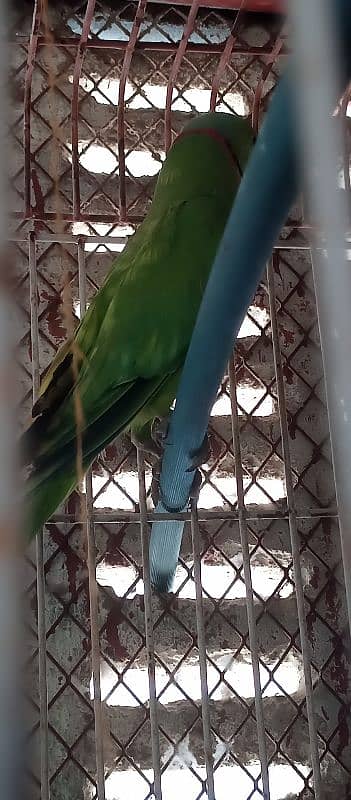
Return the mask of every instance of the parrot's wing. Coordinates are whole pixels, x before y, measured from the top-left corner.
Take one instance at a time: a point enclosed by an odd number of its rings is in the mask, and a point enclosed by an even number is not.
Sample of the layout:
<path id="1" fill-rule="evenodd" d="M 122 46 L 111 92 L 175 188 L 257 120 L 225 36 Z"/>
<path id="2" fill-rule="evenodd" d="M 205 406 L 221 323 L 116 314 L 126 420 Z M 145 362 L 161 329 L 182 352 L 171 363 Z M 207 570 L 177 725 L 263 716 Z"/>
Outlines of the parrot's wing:
<path id="1" fill-rule="evenodd" d="M 42 410 L 32 426 L 32 450 L 35 454 L 35 461 L 43 465 L 64 458 L 63 451 L 75 445 L 77 430 L 74 403 L 74 389 L 78 392 L 82 403 L 84 448 L 94 452 L 98 446 L 100 424 L 103 441 L 107 436 L 107 428 L 112 426 L 115 436 L 127 427 L 139 410 L 155 396 L 169 376 L 178 369 L 184 359 L 207 277 L 206 265 L 211 265 L 218 239 L 218 224 L 213 198 L 204 197 L 192 199 L 168 210 L 161 218 L 146 220 L 129 243 L 78 327 L 75 338 L 79 362 L 78 380 L 74 380 L 72 365 L 72 345 L 67 344 L 45 378 L 39 406 Z"/>

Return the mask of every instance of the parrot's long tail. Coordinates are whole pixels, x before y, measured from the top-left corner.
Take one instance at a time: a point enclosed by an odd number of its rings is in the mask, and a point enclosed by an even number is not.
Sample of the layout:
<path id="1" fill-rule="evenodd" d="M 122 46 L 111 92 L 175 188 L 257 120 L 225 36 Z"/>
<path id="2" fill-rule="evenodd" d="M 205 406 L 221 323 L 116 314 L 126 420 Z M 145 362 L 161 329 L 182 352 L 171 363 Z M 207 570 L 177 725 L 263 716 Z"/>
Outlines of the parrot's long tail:
<path id="1" fill-rule="evenodd" d="M 81 475 L 84 475 L 101 451 L 106 447 L 118 436 L 129 428 L 137 413 L 158 393 L 169 376 L 158 378 L 151 380 L 139 380 L 123 389 L 120 394 L 106 411 L 92 424 L 82 431 L 82 442 L 83 462 L 79 471 L 77 469 L 77 443 L 74 437 L 67 443 L 61 443 L 58 435 L 57 441 L 48 445 L 46 450 L 39 452 L 40 443 L 48 441 L 43 430 L 34 427 L 30 434 L 26 433 L 22 443 L 22 450 L 26 453 L 24 461 L 29 462 L 28 449 L 33 466 L 32 471 L 26 482 L 26 495 L 25 502 L 28 507 L 27 537 L 30 541 L 75 488 Z M 38 429 L 41 436 L 37 437 Z"/>
<path id="2" fill-rule="evenodd" d="M 60 469 L 47 474 L 39 469 L 34 471 L 27 480 L 26 491 L 26 504 L 28 507 L 28 514 L 24 526 L 24 533 L 28 542 L 33 538 L 61 504 L 66 499 L 76 486 L 77 480 L 76 464 L 72 463 L 69 468 L 64 470 Z"/>

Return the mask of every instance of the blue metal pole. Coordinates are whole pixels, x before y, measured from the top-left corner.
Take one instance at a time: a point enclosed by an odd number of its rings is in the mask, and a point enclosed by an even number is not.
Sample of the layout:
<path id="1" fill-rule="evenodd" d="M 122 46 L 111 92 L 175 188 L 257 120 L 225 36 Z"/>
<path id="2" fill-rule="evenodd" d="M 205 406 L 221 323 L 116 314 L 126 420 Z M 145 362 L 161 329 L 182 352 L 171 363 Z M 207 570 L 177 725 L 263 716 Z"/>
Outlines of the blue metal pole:
<path id="1" fill-rule="evenodd" d="M 265 121 L 246 169 L 219 248 L 205 292 L 184 367 L 166 442 L 160 481 L 160 501 L 156 511 L 177 511 L 186 509 L 193 479 L 191 454 L 199 450 L 207 430 L 211 409 L 238 331 L 262 273 L 297 193 L 300 184 L 293 75 L 292 64 L 275 92 Z M 160 591 L 171 590 L 180 548 L 184 524 L 172 520 L 153 523 L 150 544 L 150 563 L 152 584 Z M 348 0 L 339 0 L 335 5 L 335 12 L 340 23 L 340 46 L 344 48 L 343 69 L 343 89 L 351 72 L 351 48 L 347 47 L 351 40 L 351 8 Z"/>

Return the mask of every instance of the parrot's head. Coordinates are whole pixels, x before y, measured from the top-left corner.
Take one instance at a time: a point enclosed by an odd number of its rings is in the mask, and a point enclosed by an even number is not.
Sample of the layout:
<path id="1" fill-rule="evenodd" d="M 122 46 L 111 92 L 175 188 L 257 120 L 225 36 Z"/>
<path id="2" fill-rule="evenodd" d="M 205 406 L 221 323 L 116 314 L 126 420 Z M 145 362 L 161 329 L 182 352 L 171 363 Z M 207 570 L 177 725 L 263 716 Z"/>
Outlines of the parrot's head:
<path id="1" fill-rule="evenodd" d="M 209 112 L 201 114 L 190 121 L 184 128 L 182 133 L 179 138 L 188 134 L 194 133 L 198 131 L 218 139 L 231 151 L 233 158 L 237 163 L 241 174 L 243 173 L 255 141 L 254 132 L 248 120 L 234 113 Z"/>
<path id="2" fill-rule="evenodd" d="M 237 188 L 244 171 L 255 141 L 254 133 L 248 120 L 234 113 L 230 114 L 217 112 L 200 114 L 189 122 L 174 142 L 158 175 L 154 196 L 153 207 L 158 215 L 161 206 L 168 206 L 173 202 L 180 202 L 195 196 L 205 196 L 209 186 L 213 192 L 215 190 L 227 205 L 232 203 L 233 195 Z"/>

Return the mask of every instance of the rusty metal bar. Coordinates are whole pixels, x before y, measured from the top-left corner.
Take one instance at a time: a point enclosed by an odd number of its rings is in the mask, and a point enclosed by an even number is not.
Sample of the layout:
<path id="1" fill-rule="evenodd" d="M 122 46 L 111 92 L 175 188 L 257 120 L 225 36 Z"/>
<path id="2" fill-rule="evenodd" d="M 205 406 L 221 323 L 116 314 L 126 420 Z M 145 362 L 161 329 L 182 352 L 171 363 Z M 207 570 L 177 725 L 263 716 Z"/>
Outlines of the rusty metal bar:
<path id="1" fill-rule="evenodd" d="M 37 242 L 44 243 L 55 242 L 65 244 L 77 244 L 78 242 L 87 243 L 93 243 L 106 245 L 113 244 L 125 244 L 130 235 L 125 237 L 119 236 L 79 234 L 76 235 L 68 233 L 52 233 L 43 231 L 35 234 Z M 278 240 L 274 249 L 277 250 L 310 250 L 310 244 L 300 236 L 296 235 L 286 239 L 282 239 Z M 15 242 L 26 242 L 29 234 L 21 233 L 8 236 L 8 241 Z M 325 249 L 325 243 L 320 239 L 319 248 Z M 350 247 L 351 243 L 346 242 L 344 247 Z"/>
<path id="2" fill-rule="evenodd" d="M 41 762 L 40 766 L 41 788 L 41 800 L 50 800 L 48 753 L 48 703 L 47 680 L 46 647 L 45 584 L 43 529 L 37 534 L 36 543 L 37 596 L 38 626 L 39 668 L 40 727 L 40 742 Z M 38 315 L 38 293 L 36 255 L 36 241 L 35 234 L 31 233 L 29 237 L 29 268 L 30 290 L 31 340 L 32 374 L 33 386 L 33 402 L 37 400 L 40 384 L 39 334 Z"/>
<path id="3" fill-rule="evenodd" d="M 220 83 L 222 77 L 225 69 L 231 57 L 235 42 L 235 38 L 232 31 L 232 34 L 228 38 L 226 42 L 219 61 L 215 75 L 212 82 L 210 101 L 210 111 L 215 111 L 216 101 Z"/>
<path id="4" fill-rule="evenodd" d="M 87 243 L 94 243 L 103 245 L 116 244 L 125 244 L 132 234 L 125 237 L 121 236 L 107 235 L 74 234 L 68 233 L 52 233 L 44 231 L 35 233 L 36 241 L 42 243 L 46 243 L 55 242 L 65 244 L 78 244 L 78 242 Z M 305 240 L 302 235 L 295 234 L 285 239 L 279 239 L 275 245 L 274 250 L 310 250 L 310 243 Z M 7 236 L 7 241 L 12 242 L 27 242 L 28 238 L 28 233 L 16 234 Z M 321 236 L 313 248 L 325 250 L 325 241 Z M 345 249 L 351 249 L 351 241 L 345 240 Z"/>
<path id="5" fill-rule="evenodd" d="M 74 222 L 97 223 L 103 223 L 113 225 L 117 225 L 122 221 L 119 216 L 117 208 L 115 215 L 100 213 L 96 213 L 86 214 L 82 212 L 77 220 L 73 214 L 68 212 L 60 214 L 60 221 L 72 223 Z M 33 209 L 29 216 L 25 217 L 21 211 L 14 211 L 10 212 L 9 217 L 13 219 L 17 219 L 23 222 L 30 221 L 41 224 L 48 222 L 57 221 L 57 213 L 49 211 L 45 212 L 40 216 L 36 213 L 37 209 Z M 144 219 L 146 215 L 131 214 L 123 222 L 123 224 L 140 224 Z M 285 225 L 286 230 L 292 230 L 311 231 L 311 226 L 302 223 L 296 222 L 297 223 Z"/>
<path id="6" fill-rule="evenodd" d="M 73 209 L 74 216 L 79 216 L 80 212 L 80 194 L 79 171 L 78 132 L 79 94 L 79 85 L 86 45 L 88 39 L 95 8 L 96 0 L 88 0 L 81 34 L 77 50 L 74 68 L 73 77 L 71 106 L 72 166 Z"/>
<path id="7" fill-rule="evenodd" d="M 264 800 L 270 800 L 270 792 L 265 728 L 259 662 L 259 652 L 257 639 L 250 557 L 244 490 L 238 410 L 236 391 L 236 379 L 234 362 L 232 357 L 229 363 L 229 379 L 231 406 L 233 449 L 235 460 L 235 474 L 237 489 L 239 530 L 241 543 L 246 594 L 246 600 L 250 646 L 255 696 L 255 708 L 259 750 Z"/>
<path id="8" fill-rule="evenodd" d="M 91 635 L 91 653 L 93 680 L 93 691 L 95 738 L 95 747 L 97 774 L 97 800 L 105 800 L 105 785 L 104 752 L 103 746 L 104 734 L 103 715 L 101 697 L 100 662 L 99 622 L 98 609 L 98 590 L 96 578 L 96 554 L 94 528 L 92 480 L 91 469 L 89 470 L 85 479 L 86 490 L 85 507 L 86 518 L 85 523 L 87 543 L 87 558 L 89 589 L 90 623 Z M 78 251 L 79 298 L 82 312 L 85 313 L 87 301 L 86 288 L 85 252 L 83 246 L 79 242 Z"/>
<path id="9" fill-rule="evenodd" d="M 322 351 L 335 482 L 340 524 L 340 534 L 349 624 L 351 631 L 351 544 L 350 527 L 351 505 L 350 479 L 351 467 L 351 387 L 349 369 L 351 338 L 351 321 L 349 299 L 351 292 L 351 275 L 350 264 L 345 256 L 343 243 L 349 220 L 349 196 L 340 191 L 338 184 L 339 160 L 344 148 L 340 119 L 330 117 L 345 80 L 351 73 L 350 45 L 351 25 L 351 8 L 347 0 L 332 3 L 328 0 L 312 0 L 306 5 L 299 0 L 291 4 L 290 14 L 294 33 L 294 44 L 297 54 L 295 67 L 296 89 L 296 103 L 299 116 L 299 136 L 305 186 L 317 223 L 326 233 L 325 255 L 313 257 L 312 263 Z"/>
<path id="10" fill-rule="evenodd" d="M 9 101 L 8 82 L 10 78 L 9 64 L 8 31 L 11 9 L 6 0 L 0 1 L 0 106 L 1 110 L 0 125 L 0 642 L 1 650 L 0 673 L 0 777 L 1 795 L 8 800 L 16 800 L 23 795 L 23 770 L 25 763 L 24 751 L 22 673 L 24 651 L 22 647 L 25 631 L 22 619 L 22 529 L 23 523 L 21 497 L 21 487 L 19 478 L 18 427 L 16 346 L 17 334 L 17 302 L 7 282 L 11 275 L 13 264 L 6 254 L 6 237 L 8 229 L 8 212 L 7 205 L 8 179 L 7 148 L 8 141 Z"/>
<path id="11" fill-rule="evenodd" d="M 143 52 L 159 52 L 172 53 L 177 51 L 178 43 L 174 42 L 160 42 L 138 41 L 135 46 L 135 50 Z M 126 42 L 122 40 L 102 39 L 93 37 L 87 41 L 86 48 L 124 51 L 126 48 Z M 271 49 L 265 46 L 246 45 L 241 42 L 234 48 L 233 55 L 265 57 L 270 55 Z M 187 48 L 188 53 L 215 55 L 222 53 L 223 49 L 223 43 L 195 43 L 189 42 Z M 46 42 L 44 37 L 38 36 L 38 47 L 47 46 L 51 46 L 69 48 L 77 48 L 79 41 L 79 37 L 63 37 L 57 40 L 53 38 L 51 42 Z M 16 41 L 9 43 L 15 46 L 20 44 L 25 46 L 29 40 L 27 36 L 18 35 Z M 280 55 L 286 56 L 290 53 L 286 47 Z"/>
<path id="12" fill-rule="evenodd" d="M 211 728 L 207 674 L 206 641 L 202 599 L 201 555 L 199 524 L 196 501 L 192 499 L 191 504 L 191 529 L 194 563 L 193 567 L 196 597 L 197 646 L 199 655 L 199 661 L 201 688 L 201 696 L 202 718 L 204 748 L 207 782 L 207 794 L 208 800 L 215 800 L 214 778 L 213 767 L 213 755 L 211 737 Z"/>
<path id="13" fill-rule="evenodd" d="M 242 2 L 239 0 L 201 0 L 200 6 L 206 8 L 214 8 L 224 10 L 242 10 L 261 13 L 275 13 L 280 14 L 284 13 L 286 9 L 284 0 L 242 0 Z M 189 4 L 189 0 L 176 0 L 172 5 L 186 6 Z M 155 0 L 156 3 L 163 3 L 165 0 Z"/>
<path id="14" fill-rule="evenodd" d="M 259 125 L 259 115 L 264 85 L 271 71 L 276 60 L 282 51 L 284 43 L 283 39 L 279 37 L 274 46 L 271 53 L 266 60 L 267 62 L 265 68 L 263 69 L 261 78 L 256 88 L 255 93 L 251 117 L 253 130 L 256 136 L 258 135 Z"/>
<path id="15" fill-rule="evenodd" d="M 125 52 L 119 84 L 117 120 L 117 137 L 119 170 L 119 208 L 120 218 L 123 222 L 126 217 L 126 204 L 125 161 L 124 136 L 124 114 L 125 110 L 124 106 L 125 90 L 128 75 L 132 58 L 138 38 L 140 27 L 145 15 L 147 0 L 139 0 L 130 36 L 125 48 Z"/>
<path id="16" fill-rule="evenodd" d="M 22 669 L 23 659 L 22 643 L 25 632 L 21 623 L 22 569 L 20 536 L 22 524 L 17 469 L 17 452 L 16 443 L 18 436 L 15 402 L 12 389 L 16 388 L 14 367 L 15 359 L 15 334 L 13 322 L 16 312 L 16 308 L 1 275 L 0 300 L 0 572 L 0 635 L 1 651 L 0 674 L 0 775 L 1 795 L 8 800 L 16 800 L 23 795 L 23 770 L 25 759 L 23 755 Z M 6 213 L 5 192 L 0 185 L 0 247 L 3 248 Z M 2 66 L 6 70 L 3 51 L 1 52 Z M 6 24 L 2 16 L 1 27 Z M 0 136 L 2 142 L 4 133 L 2 129 Z M 4 165 L 2 161 L 0 169 L 2 174 Z M 2 102 L 4 90 L 1 86 Z M 1 30 L 2 48 L 4 43 Z M 1 108 L 4 113 L 4 101 Z M 4 183 L 1 175 L 0 184 Z M 6 121 L 5 114 L 2 121 Z M 2 262 L 1 269 L 5 266 Z"/>
<path id="17" fill-rule="evenodd" d="M 189 38 L 193 31 L 196 18 L 199 6 L 199 0 L 192 0 L 186 24 L 184 28 L 183 35 L 178 47 L 173 63 L 167 86 L 165 109 L 165 152 L 167 153 L 171 144 L 171 108 L 174 85 L 183 57 L 187 48 Z"/>
<path id="18" fill-rule="evenodd" d="M 285 472 L 286 490 L 289 512 L 289 528 L 291 543 L 298 618 L 300 634 L 306 697 L 306 706 L 309 732 L 315 799 L 322 800 L 322 788 L 316 724 L 314 710 L 310 650 L 304 601 L 304 595 L 297 524 L 289 441 L 289 434 L 282 363 L 276 307 L 276 301 L 273 264 L 271 260 L 267 268 L 267 282 L 269 298 L 273 351 L 275 367 L 283 455 Z"/>
<path id="19" fill-rule="evenodd" d="M 25 216 L 30 216 L 31 212 L 31 103 L 32 81 L 38 44 L 43 0 L 35 0 L 32 22 L 32 26 L 28 49 L 27 64 L 24 87 L 24 184 L 24 198 Z"/>
<path id="20" fill-rule="evenodd" d="M 140 523 L 140 514 L 136 511 L 115 511 L 107 512 L 96 509 L 93 514 L 94 522 L 97 523 L 115 524 L 132 522 Z M 239 517 L 238 512 L 235 508 L 231 511 L 214 511 L 202 509 L 198 509 L 198 515 L 199 521 L 216 520 L 220 521 L 231 520 L 236 521 Z M 336 508 L 329 509 L 314 508 L 310 509 L 306 509 L 304 513 L 298 512 L 295 519 L 304 520 L 313 518 L 324 519 L 329 519 L 338 518 L 338 513 Z M 165 512 L 159 513 L 147 511 L 146 520 L 150 522 L 164 520 L 181 520 L 190 522 L 191 516 L 189 512 Z M 270 513 L 266 511 L 261 513 L 246 511 L 246 520 L 256 521 L 261 520 L 277 520 L 288 519 L 288 511 L 283 511 L 279 513 L 278 509 Z M 45 525 L 55 524 L 59 522 L 65 522 L 70 523 L 83 521 L 78 519 L 76 514 L 62 513 L 56 513 L 52 517 Z"/>
<path id="21" fill-rule="evenodd" d="M 238 4 L 238 12 L 231 30 L 231 34 L 227 39 L 223 50 L 220 57 L 215 75 L 212 81 L 210 104 L 210 111 L 215 112 L 216 100 L 219 89 L 220 82 L 226 67 L 230 60 L 235 43 L 235 34 L 237 30 L 241 16 L 240 13 L 243 9 L 245 5 L 245 0 L 241 0 Z"/>
<path id="22" fill-rule="evenodd" d="M 61 244 L 78 244 L 80 241 L 83 245 L 88 242 L 98 244 L 125 244 L 127 240 L 131 236 L 121 237 L 123 236 L 95 235 L 84 235 L 80 234 L 60 233 L 40 232 L 35 234 L 36 241 L 42 243 L 49 243 L 53 242 Z M 24 242 L 28 240 L 28 235 L 23 234 L 22 236 L 16 234 L 13 236 L 8 237 L 8 241 L 15 242 Z M 306 245 L 307 250 L 310 245 Z"/>
<path id="23" fill-rule="evenodd" d="M 139 484 L 140 525 L 143 569 L 144 597 L 145 625 L 145 636 L 147 656 L 149 687 L 150 713 L 150 719 L 152 750 L 152 759 L 154 775 L 154 795 L 157 800 L 162 800 L 160 750 L 157 702 L 154 639 L 152 602 L 152 591 L 150 575 L 149 552 L 149 535 L 147 513 L 144 458 L 138 447 L 137 452 L 138 480 Z"/>

